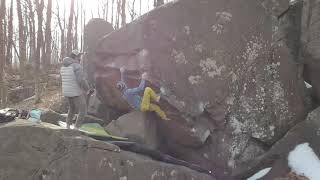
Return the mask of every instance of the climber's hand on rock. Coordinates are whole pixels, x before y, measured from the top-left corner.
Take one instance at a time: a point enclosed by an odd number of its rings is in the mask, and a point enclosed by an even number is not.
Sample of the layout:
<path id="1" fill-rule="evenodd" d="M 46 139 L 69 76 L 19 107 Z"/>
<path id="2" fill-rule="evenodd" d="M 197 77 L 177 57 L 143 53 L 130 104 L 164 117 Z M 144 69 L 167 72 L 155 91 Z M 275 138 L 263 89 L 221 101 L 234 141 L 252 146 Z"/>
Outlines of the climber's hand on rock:
<path id="1" fill-rule="evenodd" d="M 122 73 L 125 71 L 124 67 L 121 67 L 120 70 L 121 74 Z"/>

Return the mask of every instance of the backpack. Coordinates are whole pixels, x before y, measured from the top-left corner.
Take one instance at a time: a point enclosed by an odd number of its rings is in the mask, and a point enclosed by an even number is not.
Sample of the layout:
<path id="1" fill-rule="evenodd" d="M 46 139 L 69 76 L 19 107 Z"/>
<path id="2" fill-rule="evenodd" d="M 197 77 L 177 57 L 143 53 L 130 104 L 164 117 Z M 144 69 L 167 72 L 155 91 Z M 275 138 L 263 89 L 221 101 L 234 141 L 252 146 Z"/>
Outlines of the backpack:
<path id="1" fill-rule="evenodd" d="M 16 120 L 14 119 L 19 116 L 19 110 L 10 108 L 5 108 L 7 109 L 1 109 L 0 112 L 0 123 L 4 123 L 14 121 L 12 120 Z"/>

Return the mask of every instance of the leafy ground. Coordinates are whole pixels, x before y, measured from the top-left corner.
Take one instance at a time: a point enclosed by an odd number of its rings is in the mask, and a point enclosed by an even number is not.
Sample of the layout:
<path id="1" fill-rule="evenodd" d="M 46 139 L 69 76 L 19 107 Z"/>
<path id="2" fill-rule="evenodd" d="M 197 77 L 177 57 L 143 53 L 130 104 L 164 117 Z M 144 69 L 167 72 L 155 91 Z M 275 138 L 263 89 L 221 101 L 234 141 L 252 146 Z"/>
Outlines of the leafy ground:
<path id="1" fill-rule="evenodd" d="M 53 90 L 46 90 L 46 91 L 42 93 L 41 100 L 41 102 L 37 104 L 34 103 L 34 96 L 23 101 L 15 104 L 10 105 L 10 108 L 14 108 L 26 110 L 30 110 L 34 108 L 38 108 L 47 109 L 54 104 L 60 101 L 61 97 L 62 98 L 60 89 L 57 89 Z"/>

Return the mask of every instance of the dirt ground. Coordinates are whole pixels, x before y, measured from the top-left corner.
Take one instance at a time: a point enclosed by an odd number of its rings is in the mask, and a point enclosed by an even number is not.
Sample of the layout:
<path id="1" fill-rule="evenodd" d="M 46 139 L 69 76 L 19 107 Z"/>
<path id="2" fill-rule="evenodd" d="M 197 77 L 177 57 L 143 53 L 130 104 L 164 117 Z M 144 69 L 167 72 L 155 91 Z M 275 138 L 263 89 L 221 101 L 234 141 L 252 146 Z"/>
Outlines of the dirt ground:
<path id="1" fill-rule="evenodd" d="M 57 102 L 62 98 L 60 89 L 57 89 L 53 90 L 47 90 L 41 94 L 41 102 L 37 104 L 34 103 L 34 96 L 31 97 L 25 100 L 15 104 L 9 105 L 10 108 L 14 108 L 19 109 L 28 110 L 28 111 L 34 108 L 48 109 L 50 106 Z"/>

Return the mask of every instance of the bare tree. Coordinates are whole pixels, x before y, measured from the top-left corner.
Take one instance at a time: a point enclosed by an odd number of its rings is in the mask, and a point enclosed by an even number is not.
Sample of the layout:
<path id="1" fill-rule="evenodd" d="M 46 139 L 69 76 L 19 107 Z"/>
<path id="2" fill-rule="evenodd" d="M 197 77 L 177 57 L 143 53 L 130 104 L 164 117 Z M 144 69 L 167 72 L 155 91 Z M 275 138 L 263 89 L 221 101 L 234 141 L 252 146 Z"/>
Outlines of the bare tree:
<path id="1" fill-rule="evenodd" d="M 116 18 L 115 29 L 119 29 L 120 25 L 120 21 L 121 7 L 121 0 L 117 0 L 117 7 Z"/>
<path id="2" fill-rule="evenodd" d="M 132 5 L 131 8 L 128 4 L 128 10 L 131 18 L 131 22 L 132 21 L 136 18 L 137 14 L 135 11 L 135 7 L 134 9 L 135 5 L 135 0 L 132 1 Z"/>
<path id="3" fill-rule="evenodd" d="M 18 17 L 19 35 L 19 58 L 20 66 L 22 74 L 25 74 L 24 69 L 26 61 L 26 42 L 25 31 L 24 22 L 22 14 L 21 0 L 16 0 L 17 4 L 17 13 Z"/>
<path id="4" fill-rule="evenodd" d="M 7 56 L 6 53 L 7 41 L 8 43 L 7 34 L 7 19 L 6 10 L 7 8 L 5 3 L 4 6 L 4 11 L 5 11 L 4 13 L 5 15 L 3 19 L 3 28 L 4 26 L 3 31 L 3 36 L 4 34 L 3 40 L 5 45 L 4 48 L 4 53 L 5 57 Z M 6 64 L 5 62 L 4 60 L 4 64 Z"/>
<path id="5" fill-rule="evenodd" d="M 107 0 L 106 3 L 106 16 L 105 17 L 107 22 L 108 20 L 109 6 L 109 1 Z"/>
<path id="6" fill-rule="evenodd" d="M 154 7 L 156 7 L 160 6 L 164 4 L 164 0 L 154 0 Z"/>
<path id="7" fill-rule="evenodd" d="M 121 7 L 121 17 L 122 21 L 121 25 L 122 27 L 126 25 L 126 0 L 122 0 Z"/>
<path id="8" fill-rule="evenodd" d="M 13 36 L 13 0 L 11 0 L 10 4 L 10 8 L 8 14 L 8 39 L 7 43 L 6 58 L 6 64 L 7 66 L 11 66 L 12 58 L 12 52 Z"/>
<path id="9" fill-rule="evenodd" d="M 1 107 L 5 105 L 6 103 L 6 88 L 4 74 L 5 56 L 5 45 L 4 38 L 5 34 L 4 33 L 4 29 L 6 28 L 4 24 L 5 15 L 6 9 L 5 4 L 6 6 L 6 2 L 5 0 L 1 0 L 0 9 L 0 105 Z"/>
<path id="10" fill-rule="evenodd" d="M 52 45 L 52 39 L 51 28 L 52 10 L 52 0 L 48 0 L 46 16 L 46 20 L 45 37 L 45 47 L 43 47 L 45 50 L 44 63 L 46 69 L 48 65 L 49 65 L 51 61 Z"/>
<path id="11" fill-rule="evenodd" d="M 139 9 L 139 16 L 143 15 L 142 14 L 142 0 L 140 0 L 139 5 L 140 6 Z"/>
<path id="12" fill-rule="evenodd" d="M 60 18 L 59 5 L 57 2 L 57 19 L 60 30 L 60 44 L 61 42 L 60 49 L 60 56 L 59 60 L 62 61 L 63 57 L 64 58 L 66 50 L 65 52 L 65 30 L 64 32 L 65 27 L 65 23 L 63 22 L 62 21 L 61 16 Z M 65 13 L 65 8 L 64 11 Z"/>
<path id="13" fill-rule="evenodd" d="M 43 29 L 42 31 L 43 18 L 44 0 L 35 0 L 36 6 L 38 26 L 37 39 L 37 44 L 35 58 L 35 64 L 34 62 L 35 68 L 35 74 L 34 72 L 35 78 L 35 103 L 39 103 L 40 101 L 41 94 L 40 85 L 40 56 L 41 48 L 43 48 L 45 47 L 42 47 L 43 43 Z"/>
<path id="14" fill-rule="evenodd" d="M 111 14 L 111 23 L 113 26 L 114 22 L 114 0 L 112 0 L 111 11 L 112 11 Z"/>
<path id="15" fill-rule="evenodd" d="M 21 1 L 22 5 L 21 3 L 23 9 L 23 13 L 22 14 L 24 18 L 24 26 L 23 24 L 24 28 L 24 36 L 26 44 L 25 50 L 26 56 L 26 63 L 27 65 L 30 60 L 28 57 L 29 55 L 29 53 L 27 53 L 31 51 L 27 51 L 31 48 L 29 45 L 30 42 L 29 41 L 28 36 L 30 32 L 29 31 L 28 26 L 29 28 L 29 23 L 28 18 L 29 20 L 28 11 L 28 6 L 26 2 L 26 0 Z M 27 70 L 27 69 L 28 68 L 24 69 Z"/>
<path id="16" fill-rule="evenodd" d="M 74 0 L 71 0 L 70 11 L 69 19 L 68 24 L 67 40 L 67 52 L 71 52 L 72 48 L 72 44 L 73 34 L 72 35 L 73 22 L 74 6 Z"/>
<path id="17" fill-rule="evenodd" d="M 75 21 L 74 25 L 75 23 L 74 32 L 75 30 L 74 39 L 74 48 L 77 49 L 78 49 L 78 21 L 79 13 L 79 9 L 78 0 L 77 3 L 77 8 L 76 8 L 77 10 L 74 16 L 75 17 Z"/>
<path id="18" fill-rule="evenodd" d="M 31 62 L 33 61 L 35 57 L 36 43 L 35 22 L 35 16 L 34 12 L 33 3 L 32 4 L 31 0 L 27 0 L 28 7 L 29 11 L 28 13 L 29 29 L 29 40 L 30 44 L 29 53 L 29 61 Z"/>
<path id="19" fill-rule="evenodd" d="M 84 31 L 85 27 L 86 23 L 85 25 L 86 19 L 86 12 L 84 8 L 83 13 L 83 20 L 82 29 L 83 31 L 82 32 Z M 84 33 L 81 33 L 82 34 L 81 37 L 81 49 L 83 52 L 84 48 Z"/>

